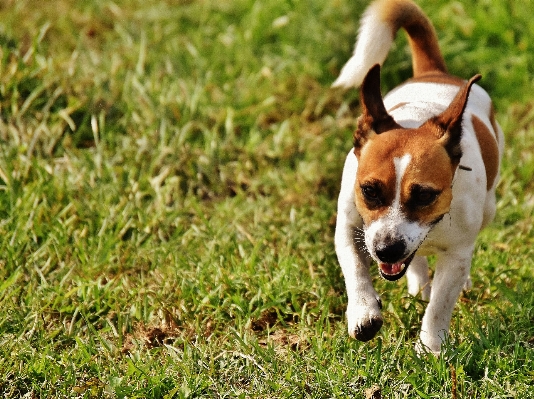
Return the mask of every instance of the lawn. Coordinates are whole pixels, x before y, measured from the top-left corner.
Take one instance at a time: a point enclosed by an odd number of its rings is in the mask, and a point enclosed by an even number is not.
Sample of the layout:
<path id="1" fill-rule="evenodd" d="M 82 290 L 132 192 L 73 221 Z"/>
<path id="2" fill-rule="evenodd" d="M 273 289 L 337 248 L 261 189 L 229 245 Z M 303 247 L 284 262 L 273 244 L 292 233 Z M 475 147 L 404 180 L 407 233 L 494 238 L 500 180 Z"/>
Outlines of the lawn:
<path id="1" fill-rule="evenodd" d="M 507 143 L 498 192 L 498 212 L 495 222 L 480 235 L 472 268 L 473 289 L 461 296 L 453 315 L 450 340 L 439 358 L 417 355 L 414 349 L 425 303 L 408 295 L 404 279 L 393 284 L 380 279 L 374 267 L 373 276 L 384 305 L 384 325 L 376 339 L 364 344 L 347 337 L 345 318 L 346 295 L 333 244 L 337 195 L 343 163 L 359 111 L 358 91 L 340 92 L 328 88 L 351 53 L 364 2 L 355 0 L 320 1 L 108 0 L 68 1 L 5 0 L 0 6 L 0 393 L 7 397 L 46 398 L 226 398 L 365 398 L 378 388 L 384 398 L 534 398 L 534 34 L 533 5 L 527 0 L 419 1 L 435 24 L 449 70 L 464 79 L 481 72 L 483 85 L 493 98 Z M 404 34 L 400 34 L 383 70 L 384 92 L 411 76 L 410 55 Z"/>

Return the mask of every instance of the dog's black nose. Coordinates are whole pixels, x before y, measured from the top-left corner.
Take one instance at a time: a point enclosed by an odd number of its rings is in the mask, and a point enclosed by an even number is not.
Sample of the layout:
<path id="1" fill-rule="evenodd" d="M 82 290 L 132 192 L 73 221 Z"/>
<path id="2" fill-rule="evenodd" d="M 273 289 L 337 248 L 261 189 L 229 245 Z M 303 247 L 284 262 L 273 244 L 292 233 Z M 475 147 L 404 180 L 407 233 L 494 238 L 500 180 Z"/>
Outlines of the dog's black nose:
<path id="1" fill-rule="evenodd" d="M 404 255 L 406 250 L 406 245 L 404 241 L 401 240 L 390 243 L 383 243 L 376 245 L 375 250 L 376 254 L 380 261 L 391 264 L 403 260 Z"/>

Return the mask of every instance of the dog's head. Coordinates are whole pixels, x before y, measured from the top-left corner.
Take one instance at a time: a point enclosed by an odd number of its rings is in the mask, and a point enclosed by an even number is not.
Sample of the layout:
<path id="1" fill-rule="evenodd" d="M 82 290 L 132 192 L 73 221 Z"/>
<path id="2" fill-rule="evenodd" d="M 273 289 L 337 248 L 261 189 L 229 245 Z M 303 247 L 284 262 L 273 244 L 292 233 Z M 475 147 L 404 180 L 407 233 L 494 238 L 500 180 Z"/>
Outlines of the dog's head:
<path id="1" fill-rule="evenodd" d="M 355 204 L 364 222 L 365 242 L 370 255 L 377 261 L 382 278 L 394 281 L 403 276 L 415 253 L 429 232 L 449 211 L 452 199 L 452 181 L 462 155 L 460 142 L 462 133 L 462 118 L 472 84 L 479 79 L 480 75 L 474 77 L 462 87 L 448 108 L 441 114 L 428 120 L 417 129 L 404 129 L 386 111 L 380 91 L 380 68 L 377 64 L 368 73 L 361 87 L 361 101 L 363 112 L 358 121 L 358 127 L 354 134 L 354 151 L 358 159 L 358 167 L 355 185 Z"/>

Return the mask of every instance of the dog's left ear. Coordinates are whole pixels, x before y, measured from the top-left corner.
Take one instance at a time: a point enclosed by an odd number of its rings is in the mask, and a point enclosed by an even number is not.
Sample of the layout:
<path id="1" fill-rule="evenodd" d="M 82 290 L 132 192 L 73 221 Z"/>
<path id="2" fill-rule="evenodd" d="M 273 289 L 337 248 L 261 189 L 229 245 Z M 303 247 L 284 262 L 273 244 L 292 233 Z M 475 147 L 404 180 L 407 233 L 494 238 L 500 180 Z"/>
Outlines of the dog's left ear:
<path id="1" fill-rule="evenodd" d="M 384 105 L 380 89 L 380 65 L 376 63 L 368 72 L 362 84 L 360 96 L 362 110 L 362 114 L 358 120 L 358 125 L 353 137 L 354 139 L 354 147 L 356 155 L 359 156 L 361 149 L 367 140 L 374 134 L 379 134 L 392 129 L 401 128 L 387 112 Z"/>
<path id="2" fill-rule="evenodd" d="M 427 128 L 433 130 L 446 149 L 452 161 L 453 168 L 457 167 L 460 161 L 462 154 L 462 150 L 460 145 L 462 134 L 462 126 L 463 114 L 465 110 L 471 88 L 474 83 L 481 79 L 481 75 L 477 74 L 470 79 L 459 91 L 447 109 L 439 115 L 427 121 L 421 128 Z"/>

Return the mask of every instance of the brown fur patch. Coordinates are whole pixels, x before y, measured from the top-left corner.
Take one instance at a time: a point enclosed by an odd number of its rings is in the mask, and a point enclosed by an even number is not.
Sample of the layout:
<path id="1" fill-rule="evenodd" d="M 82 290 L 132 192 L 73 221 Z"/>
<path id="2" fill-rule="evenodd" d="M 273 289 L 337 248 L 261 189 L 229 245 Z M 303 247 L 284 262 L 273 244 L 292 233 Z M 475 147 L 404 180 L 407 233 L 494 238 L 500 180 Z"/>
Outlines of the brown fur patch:
<path id="1" fill-rule="evenodd" d="M 402 102 L 400 103 L 399 103 L 394 106 L 388 110 L 389 113 L 408 104 L 410 104 L 406 102 Z"/>
<path id="2" fill-rule="evenodd" d="M 473 84 L 482 77 L 477 74 L 461 87 L 447 109 L 437 116 L 429 120 L 422 125 L 421 129 L 433 131 L 441 135 L 441 140 L 447 151 L 454 167 L 458 166 L 462 153 L 461 147 L 462 125 L 463 114 L 467 103 L 470 90 Z"/>
<path id="3" fill-rule="evenodd" d="M 437 71 L 433 71 L 424 73 L 407 81 L 409 83 L 433 83 L 453 85 L 460 87 L 464 85 L 466 81 L 458 77 L 441 72 Z"/>
<path id="4" fill-rule="evenodd" d="M 432 24 L 421 8 L 411 1 L 403 0 L 381 0 L 377 5 L 382 19 L 392 25 L 395 32 L 401 27 L 405 29 L 408 34 L 408 39 L 412 53 L 414 77 L 429 71 L 439 71 L 446 72 L 447 69 L 439 47 L 436 33 Z"/>
<path id="5" fill-rule="evenodd" d="M 381 217 L 392 203 L 395 196 L 395 187 L 396 177 L 395 168 L 393 160 L 398 149 L 396 144 L 397 132 L 403 131 L 390 131 L 380 135 L 376 135 L 366 143 L 360 154 L 356 180 L 355 185 L 355 204 L 366 224 Z M 361 185 L 366 183 L 380 184 L 382 190 L 383 202 L 383 206 L 369 209 L 364 199 L 361 189 Z"/>
<path id="6" fill-rule="evenodd" d="M 391 205 L 395 197 L 396 183 L 396 173 L 393 159 L 402 157 L 407 154 L 411 154 L 411 160 L 407 167 L 401 182 L 401 204 L 409 219 L 429 224 L 444 214 L 448 212 L 452 198 L 452 192 L 451 188 L 453 173 L 451 162 L 446 150 L 437 138 L 430 132 L 420 129 L 400 129 L 377 135 L 370 140 L 363 148 L 360 157 L 355 188 L 355 203 L 366 224 L 383 216 Z M 441 192 L 435 203 L 419 209 L 409 209 L 407 205 L 410 201 L 412 190 L 414 184 L 430 187 Z M 384 199 L 382 207 L 371 209 L 367 207 L 360 188 L 360 184 L 380 182 L 383 189 L 383 195 Z"/>
<path id="7" fill-rule="evenodd" d="M 490 130 L 479 118 L 474 115 L 472 115 L 471 119 L 481 151 L 482 157 L 486 171 L 487 185 L 487 190 L 490 190 L 494 183 L 498 172 L 499 154 L 497 143 L 496 135 L 490 131 Z"/>
<path id="8" fill-rule="evenodd" d="M 386 131 L 401 128 L 388 113 L 385 108 L 380 89 L 380 65 L 376 64 L 370 69 L 365 77 L 361 88 L 360 97 L 362 109 L 362 114 L 358 119 L 357 124 L 357 128 L 354 133 L 353 138 L 354 150 L 357 157 L 363 146 L 373 135 L 380 134 Z"/>
<path id="9" fill-rule="evenodd" d="M 449 211 L 452 198 L 452 185 L 453 171 L 451 167 L 451 161 L 444 147 L 436 141 L 433 142 L 421 143 L 419 148 L 415 151 L 411 151 L 412 157 L 404 176 L 401 187 L 401 202 L 404 206 L 404 210 L 409 220 L 415 220 L 423 224 L 430 224 Z M 417 208 L 412 208 L 406 205 L 410 203 L 413 186 L 417 184 L 431 188 L 441 193 L 438 197 L 435 202 L 428 206 Z"/>

